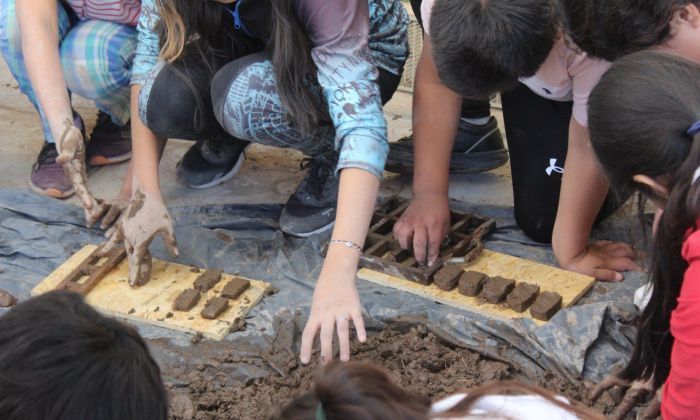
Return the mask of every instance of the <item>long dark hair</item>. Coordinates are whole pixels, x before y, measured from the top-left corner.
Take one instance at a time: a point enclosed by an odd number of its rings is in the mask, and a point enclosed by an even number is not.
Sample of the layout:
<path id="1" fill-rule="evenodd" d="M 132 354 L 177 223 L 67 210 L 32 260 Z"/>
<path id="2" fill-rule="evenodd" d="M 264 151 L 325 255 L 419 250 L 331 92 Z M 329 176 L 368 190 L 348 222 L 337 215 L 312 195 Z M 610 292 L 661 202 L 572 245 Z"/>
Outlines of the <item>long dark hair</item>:
<path id="1" fill-rule="evenodd" d="M 298 0 L 272 0 L 272 33 L 268 43 L 268 47 L 276 78 L 278 91 L 283 105 L 286 109 L 292 121 L 302 133 L 308 134 L 319 125 L 320 121 L 327 119 L 328 111 L 321 108 L 321 100 L 314 95 L 311 86 L 317 83 L 316 74 L 317 70 L 311 55 L 311 44 L 306 32 L 301 25 L 297 16 L 296 4 Z"/>
<path id="2" fill-rule="evenodd" d="M 427 420 L 434 417 L 445 418 L 460 417 L 469 413 L 471 409 L 482 397 L 490 395 L 521 394 L 537 395 L 583 419 L 599 419 L 603 418 L 584 409 L 558 401 L 553 394 L 537 387 L 513 382 L 494 383 L 470 391 L 469 395 L 448 412 L 431 415 L 431 400 L 425 396 L 413 393 L 396 385 L 382 369 L 369 363 L 359 362 L 342 363 L 335 361 L 322 368 L 317 375 L 312 390 L 302 395 L 291 402 L 271 419 L 276 420 L 305 420 L 319 418 L 317 414 L 321 410 L 326 420 L 381 420 L 385 419 L 408 420 Z M 489 418 L 487 413 L 483 418 Z"/>
<path id="3" fill-rule="evenodd" d="M 635 188 L 649 196 L 652 192 L 633 181 L 633 175 L 641 174 L 663 180 L 670 192 L 664 213 L 660 220 L 655 237 L 651 274 L 653 289 L 650 301 L 640 316 L 635 348 L 630 361 L 621 374 L 624 379 L 653 379 L 656 386 L 661 386 L 668 376 L 673 338 L 670 333 L 670 314 L 676 306 L 687 264 L 682 258 L 681 247 L 687 232 L 695 227 L 700 211 L 700 185 L 693 182 L 694 173 L 700 164 L 700 135 L 691 136 L 687 134 L 688 128 L 700 119 L 700 65 L 676 56 L 652 52 L 640 52 L 618 60 L 602 78 L 589 99 L 589 125 L 593 147 L 614 188 L 627 191 Z"/>
<path id="4" fill-rule="evenodd" d="M 579 48 L 593 56 L 611 61 L 632 53 L 641 51 L 668 41 L 672 36 L 672 19 L 677 12 L 689 4 L 700 4 L 699 0 L 665 0 L 643 1 L 617 0 L 560 0 L 565 20 L 566 32 Z"/>
<path id="5" fill-rule="evenodd" d="M 321 120 L 328 120 L 328 111 L 322 108 L 322 99 L 313 94 L 312 86 L 317 83 L 316 74 L 316 67 L 311 56 L 311 43 L 297 16 L 296 4 L 298 0 L 264 0 L 269 2 L 271 10 L 271 32 L 267 44 L 274 70 L 281 101 L 292 121 L 304 133 L 309 133 L 320 124 Z M 222 64 L 221 60 L 236 56 L 236 48 L 243 35 L 235 30 L 233 20 L 225 5 L 215 1 L 193 0 L 156 0 L 160 18 L 156 26 L 156 31 L 160 39 L 161 58 L 168 62 L 172 63 L 187 54 L 196 54 L 201 61 L 208 65 L 212 73 Z M 200 103 L 199 96 L 192 85 L 192 90 Z M 182 74 L 183 79 L 188 83 L 186 75 Z"/>

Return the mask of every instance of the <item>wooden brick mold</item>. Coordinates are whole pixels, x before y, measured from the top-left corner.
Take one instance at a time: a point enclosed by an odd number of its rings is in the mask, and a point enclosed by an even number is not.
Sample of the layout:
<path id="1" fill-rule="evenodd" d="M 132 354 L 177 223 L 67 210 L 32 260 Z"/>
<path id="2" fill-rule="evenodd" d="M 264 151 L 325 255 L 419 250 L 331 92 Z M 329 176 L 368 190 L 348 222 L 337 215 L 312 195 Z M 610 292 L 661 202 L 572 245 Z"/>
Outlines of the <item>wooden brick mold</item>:
<path id="1" fill-rule="evenodd" d="M 393 235 L 393 227 L 409 204 L 407 200 L 392 198 L 377 208 L 374 214 L 366 242 L 363 254 L 360 260 L 360 267 L 367 268 L 412 281 L 425 285 L 431 284 L 435 273 L 442 267 L 447 260 L 457 258 L 465 264 L 476 260 L 483 249 L 482 239 L 494 229 L 495 223 L 493 219 L 487 219 L 464 213 L 451 212 L 451 224 L 449 236 L 441 248 L 438 260 L 431 268 L 418 263 L 414 257 L 412 251 L 402 250 Z"/>

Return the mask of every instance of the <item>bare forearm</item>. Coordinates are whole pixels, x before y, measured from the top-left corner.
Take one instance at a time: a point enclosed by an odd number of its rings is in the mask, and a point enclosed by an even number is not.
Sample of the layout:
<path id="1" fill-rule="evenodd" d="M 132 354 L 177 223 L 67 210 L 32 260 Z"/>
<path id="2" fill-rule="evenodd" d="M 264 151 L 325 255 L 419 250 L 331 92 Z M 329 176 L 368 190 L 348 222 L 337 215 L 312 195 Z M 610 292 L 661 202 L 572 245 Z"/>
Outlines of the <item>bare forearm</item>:
<path id="1" fill-rule="evenodd" d="M 366 171 L 354 168 L 343 169 L 340 175 L 340 184 L 335 226 L 333 230 L 332 239 L 350 241 L 363 248 L 376 202 L 379 185 L 379 178 Z M 346 270 L 356 270 L 359 262 L 360 253 L 355 249 L 339 245 L 329 246 L 324 268 L 329 265 L 342 267 Z"/>
<path id="2" fill-rule="evenodd" d="M 159 173 L 159 163 L 166 139 L 160 139 L 149 129 L 140 120 L 138 109 L 138 101 L 141 85 L 133 85 L 131 89 L 131 118 L 132 140 L 132 162 L 134 183 L 138 183 L 139 187 L 147 192 L 160 194 Z"/>
<path id="3" fill-rule="evenodd" d="M 21 34 L 22 50 L 29 78 L 40 105 L 47 120 L 54 138 L 58 140 L 63 132 L 65 120 L 73 121 L 72 110 L 63 73 L 59 52 L 58 27 L 58 14 L 56 2 L 52 0 L 24 0 L 16 2 L 16 12 Z"/>
<path id="4" fill-rule="evenodd" d="M 569 261 L 585 251 L 590 238 L 592 227 L 606 197 L 609 187 L 608 182 L 598 163 L 591 145 L 588 130 L 572 120 L 570 131 L 569 146 L 566 160 L 556 221 L 554 227 L 552 242 L 555 255 L 560 263 Z"/>
<path id="5" fill-rule="evenodd" d="M 440 80 L 431 54 L 432 49 L 429 37 L 426 36 L 426 40 L 416 73 L 416 79 L 413 103 L 413 118 L 414 152 L 415 164 L 413 185 L 414 195 L 425 193 L 435 193 L 447 195 L 450 159 L 460 113 L 462 98 L 443 84 Z"/>

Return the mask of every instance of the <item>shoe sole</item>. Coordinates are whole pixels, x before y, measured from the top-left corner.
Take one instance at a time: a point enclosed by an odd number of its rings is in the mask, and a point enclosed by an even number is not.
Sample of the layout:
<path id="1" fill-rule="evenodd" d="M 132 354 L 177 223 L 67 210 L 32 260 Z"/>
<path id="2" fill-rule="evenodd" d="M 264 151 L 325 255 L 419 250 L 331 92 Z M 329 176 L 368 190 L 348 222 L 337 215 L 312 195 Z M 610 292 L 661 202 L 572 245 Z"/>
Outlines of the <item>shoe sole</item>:
<path id="1" fill-rule="evenodd" d="M 32 190 L 40 194 L 48 196 L 53 198 L 60 199 L 65 199 L 71 197 L 74 193 L 74 189 L 72 188 L 64 193 L 59 190 L 54 188 L 43 189 L 37 186 L 32 182 L 30 181 L 29 185 Z"/>
<path id="2" fill-rule="evenodd" d="M 94 156 L 89 159 L 88 164 L 95 167 L 111 165 L 121 163 L 127 161 L 131 158 L 131 152 L 125 154 L 117 156 L 111 158 L 107 158 L 103 156 Z"/>
<path id="3" fill-rule="evenodd" d="M 280 226 L 280 230 L 284 233 L 291 236 L 301 238 L 307 238 L 327 231 L 334 227 L 335 221 L 334 221 L 329 224 L 311 232 L 307 232 L 303 233 L 289 231 Z"/>
<path id="4" fill-rule="evenodd" d="M 185 185 L 190 188 L 197 189 L 205 189 L 213 187 L 224 183 L 232 179 L 239 173 L 246 158 L 245 153 L 241 153 L 238 161 L 230 171 L 221 177 L 214 180 L 208 183 L 200 185 L 192 185 L 188 183 L 178 174 L 178 179 Z M 182 161 L 179 161 L 177 169 L 179 170 L 180 165 Z"/>
<path id="5" fill-rule="evenodd" d="M 506 164 L 510 158 L 507 149 L 485 152 L 477 152 L 466 155 L 455 154 L 451 158 L 449 174 L 466 174 L 486 172 L 500 167 Z M 413 172 L 413 152 L 395 151 L 391 153 L 392 157 L 386 164 L 385 170 L 391 172 L 401 174 L 409 174 Z M 411 162 L 408 165 L 402 162 Z"/>

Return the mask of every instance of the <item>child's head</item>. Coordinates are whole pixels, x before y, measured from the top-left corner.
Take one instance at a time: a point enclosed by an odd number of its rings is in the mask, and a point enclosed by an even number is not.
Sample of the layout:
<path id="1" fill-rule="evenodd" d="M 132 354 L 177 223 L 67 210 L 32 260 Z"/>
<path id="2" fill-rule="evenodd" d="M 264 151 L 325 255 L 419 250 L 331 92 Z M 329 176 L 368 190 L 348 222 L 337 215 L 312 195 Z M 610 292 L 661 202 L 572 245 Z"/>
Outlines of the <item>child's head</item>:
<path id="1" fill-rule="evenodd" d="M 430 24 L 430 36 L 433 47 L 433 54 L 439 76 L 446 86 L 467 98 L 486 98 L 514 86 L 519 78 L 533 76 L 544 62 L 558 37 L 560 22 L 556 1 L 550 0 L 437 0 L 433 6 Z"/>
<path id="2" fill-rule="evenodd" d="M 430 401 L 427 397 L 418 395 L 403 389 L 394 384 L 385 372 L 379 368 L 369 364 L 358 362 L 341 363 L 332 361 L 318 373 L 312 390 L 296 399 L 286 406 L 275 418 L 289 420 L 325 419 L 330 420 L 380 420 L 384 419 L 409 420 L 426 419 L 430 410 Z"/>
<path id="3" fill-rule="evenodd" d="M 565 25 L 568 34 L 578 47 L 594 56 L 612 61 L 628 54 L 652 48 L 675 53 L 700 62 L 700 52 L 697 47 L 700 43 L 700 0 L 660 0 L 650 1 L 628 0 L 562 0 L 562 6 L 566 20 Z"/>
<path id="4" fill-rule="evenodd" d="M 389 419 L 402 420 L 427 420 L 431 418 L 457 418 L 461 419 L 506 418 L 502 413 L 489 412 L 479 409 L 480 415 L 471 414 L 474 408 L 483 397 L 498 395 L 530 395 L 539 396 L 550 404 L 571 413 L 582 419 L 600 419 L 601 417 L 575 405 L 570 405 L 556 398 L 555 394 L 533 385 L 528 385 L 510 381 L 486 384 L 470 391 L 468 395 L 447 411 L 438 413 L 431 413 L 432 404 L 429 398 L 406 390 L 396 385 L 382 369 L 371 364 L 360 362 L 332 362 L 320 370 L 316 376 L 313 389 L 292 401 L 278 414 L 272 419 L 297 420 L 373 420 Z"/>
<path id="5" fill-rule="evenodd" d="M 700 183 L 696 180 L 700 161 L 700 65 L 677 56 L 655 52 L 639 52 L 616 61 L 592 92 L 589 101 L 589 125 L 593 147 L 613 186 L 622 190 L 637 189 L 650 199 L 664 214 L 659 218 L 654 240 L 655 244 L 651 276 L 654 287 L 650 302 L 643 312 L 636 347 L 630 363 L 622 376 L 648 378 L 652 376 L 659 387 L 665 380 L 669 372 L 672 337 L 668 334 L 670 314 L 675 307 L 686 265 L 681 256 L 681 246 L 687 231 L 694 228 L 700 212 Z"/>
<path id="6" fill-rule="evenodd" d="M 143 419 L 167 419 L 167 399 L 159 368 L 151 356 L 144 341 L 134 329 L 101 315 L 83 302 L 82 296 L 66 291 L 54 291 L 19 304 L 0 318 L 0 419 L 98 419 L 102 420 Z"/>

